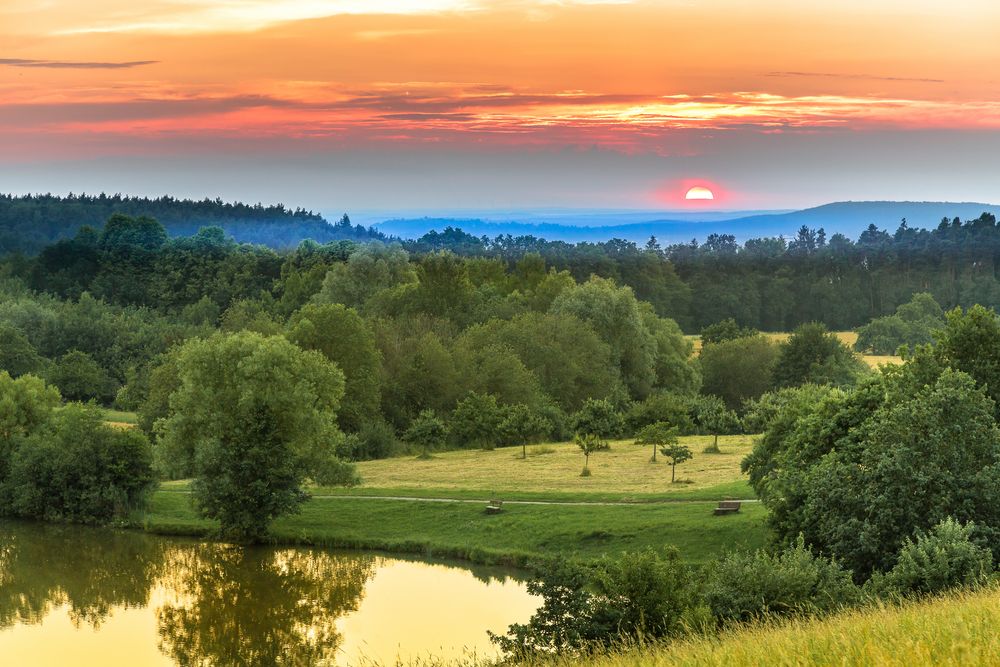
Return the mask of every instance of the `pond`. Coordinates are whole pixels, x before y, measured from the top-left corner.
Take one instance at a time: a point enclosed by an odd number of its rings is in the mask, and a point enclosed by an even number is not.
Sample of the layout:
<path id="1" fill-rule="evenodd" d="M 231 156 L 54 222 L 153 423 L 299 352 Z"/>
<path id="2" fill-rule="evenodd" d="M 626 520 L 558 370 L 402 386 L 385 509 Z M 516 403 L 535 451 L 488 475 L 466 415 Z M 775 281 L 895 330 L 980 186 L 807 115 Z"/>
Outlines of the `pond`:
<path id="1" fill-rule="evenodd" d="M 485 631 L 503 632 L 510 623 L 527 621 L 540 601 L 527 593 L 524 583 L 501 570 L 313 548 L 244 547 L 157 537 L 136 532 L 5 522 L 0 525 L 0 662 L 5 665 L 143 666 L 148 665 L 346 665 L 405 662 L 429 657 L 450 658 L 497 655 Z"/>

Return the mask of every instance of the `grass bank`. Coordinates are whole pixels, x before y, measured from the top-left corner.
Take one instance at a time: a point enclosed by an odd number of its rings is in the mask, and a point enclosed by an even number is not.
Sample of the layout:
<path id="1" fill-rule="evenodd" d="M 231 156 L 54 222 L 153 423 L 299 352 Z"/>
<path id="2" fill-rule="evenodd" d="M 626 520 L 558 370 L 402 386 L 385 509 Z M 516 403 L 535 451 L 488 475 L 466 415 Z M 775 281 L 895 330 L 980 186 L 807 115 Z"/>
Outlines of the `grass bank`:
<path id="1" fill-rule="evenodd" d="M 1000 589 L 994 588 L 985 591 L 958 593 L 904 606 L 862 609 L 833 616 L 826 619 L 793 621 L 777 625 L 763 625 L 736 630 L 717 637 L 693 639 L 585 659 L 575 657 L 540 663 L 552 667 L 574 666 L 591 667 L 708 667 L 867 665 L 908 667 L 914 665 L 945 665 L 981 667 L 997 665 L 1000 658 Z"/>
<path id="2" fill-rule="evenodd" d="M 710 561 L 735 548 L 757 548 L 766 542 L 765 510 L 757 504 L 746 505 L 738 515 L 714 517 L 712 502 L 671 503 L 624 505 L 509 505 L 499 515 L 487 515 L 479 503 L 449 503 L 340 497 L 316 497 L 306 503 L 299 514 L 277 520 L 273 526 L 273 538 L 280 543 L 378 550 L 462 559 L 477 563 L 522 566 L 531 559 L 574 555 L 585 559 L 648 547 L 677 546 L 686 562 L 696 566 Z M 202 536 L 211 534 L 215 524 L 197 517 L 188 494 L 163 489 L 153 495 L 148 511 L 139 519 L 140 527 L 157 534 Z"/>

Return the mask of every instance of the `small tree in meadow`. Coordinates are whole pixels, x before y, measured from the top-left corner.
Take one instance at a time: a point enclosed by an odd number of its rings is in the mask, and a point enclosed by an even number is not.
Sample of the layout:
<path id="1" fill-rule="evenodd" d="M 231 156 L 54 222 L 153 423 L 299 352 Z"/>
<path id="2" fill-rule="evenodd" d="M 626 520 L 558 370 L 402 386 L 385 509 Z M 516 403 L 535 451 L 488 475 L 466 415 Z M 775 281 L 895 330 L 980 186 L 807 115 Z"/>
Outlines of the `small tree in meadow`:
<path id="1" fill-rule="evenodd" d="M 505 444 L 522 445 L 522 458 L 526 460 L 526 444 L 536 442 L 551 430 L 551 424 L 543 417 L 537 414 L 524 404 L 518 404 L 507 407 L 504 411 L 504 416 L 499 425 L 500 436 Z"/>
<path id="2" fill-rule="evenodd" d="M 656 458 L 657 448 L 676 445 L 678 441 L 677 435 L 678 429 L 666 422 L 660 421 L 642 428 L 638 433 L 635 439 L 635 445 L 648 445 L 652 447 L 652 455 L 651 462 L 656 463 Z"/>
<path id="3" fill-rule="evenodd" d="M 736 414 L 727 408 L 723 400 L 715 396 L 702 396 L 697 399 L 693 405 L 694 421 L 699 429 L 713 436 L 713 444 L 705 449 L 705 453 L 720 453 L 718 445 L 718 438 L 721 433 L 735 431 L 739 426 L 739 420 Z"/>
<path id="4" fill-rule="evenodd" d="M 430 452 L 444 443 L 447 436 L 447 428 L 443 421 L 438 418 L 433 410 L 423 410 L 413 421 L 403 436 L 405 441 L 422 449 L 419 459 L 427 459 L 431 457 Z"/>
<path id="5" fill-rule="evenodd" d="M 671 484 L 675 483 L 675 475 L 676 465 L 691 459 L 693 455 L 689 447 L 675 443 L 670 445 L 660 448 L 660 452 L 667 458 L 671 465 Z"/>
<path id="6" fill-rule="evenodd" d="M 576 434 L 575 441 L 585 456 L 585 465 L 580 476 L 590 476 L 589 463 L 589 456 L 596 451 L 608 448 L 600 436 L 592 433 L 584 434 Z"/>

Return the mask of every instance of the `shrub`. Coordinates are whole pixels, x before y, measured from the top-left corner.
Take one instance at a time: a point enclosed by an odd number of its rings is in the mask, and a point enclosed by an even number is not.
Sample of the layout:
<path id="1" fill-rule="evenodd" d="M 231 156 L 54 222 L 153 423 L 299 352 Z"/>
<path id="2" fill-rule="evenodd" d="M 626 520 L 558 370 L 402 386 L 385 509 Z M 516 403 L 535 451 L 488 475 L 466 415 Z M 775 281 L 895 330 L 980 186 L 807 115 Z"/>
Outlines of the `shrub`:
<path id="1" fill-rule="evenodd" d="M 86 400 L 95 399 L 103 403 L 109 403 L 114 397 L 116 390 L 114 382 L 107 373 L 89 354 L 75 350 L 69 352 L 58 359 L 51 370 L 49 379 L 60 391 L 64 397 L 70 400 Z"/>
<path id="2" fill-rule="evenodd" d="M 615 558 L 605 558 L 589 566 L 563 559 L 553 561 L 540 568 L 528 585 L 529 592 L 542 598 L 543 602 L 527 624 L 511 624 L 506 637 L 489 633 L 493 641 L 506 653 L 515 657 L 557 651 L 568 651 L 611 645 L 619 642 L 659 638 L 679 634 L 682 629 L 682 620 L 692 606 L 693 596 L 689 570 L 681 563 L 677 550 L 671 549 L 661 554 L 651 550 L 635 553 L 624 553 Z"/>
<path id="3" fill-rule="evenodd" d="M 814 554 L 800 537 L 796 545 L 776 554 L 761 550 L 751 553 L 731 553 L 713 567 L 708 574 L 703 593 L 704 599 L 714 615 L 721 621 L 749 621 L 767 615 L 809 614 L 829 611 L 856 603 L 860 597 L 860 589 L 853 583 L 851 574 L 836 562 Z"/>
<path id="4" fill-rule="evenodd" d="M 573 417 L 573 428 L 576 433 L 596 435 L 603 439 L 615 438 L 621 436 L 624 426 L 623 416 L 617 411 L 612 403 L 605 399 L 588 399 L 580 410 Z"/>
<path id="5" fill-rule="evenodd" d="M 389 458 L 397 453 L 399 449 L 399 443 L 395 431 L 391 425 L 384 421 L 379 420 L 362 425 L 358 432 L 346 436 L 338 449 L 338 454 L 346 460 L 355 461 L 371 460 Z"/>
<path id="6" fill-rule="evenodd" d="M 973 522 L 964 525 L 949 517 L 933 527 L 929 533 L 918 532 L 915 541 L 907 538 L 900 550 L 897 563 L 888 574 L 874 576 L 868 585 L 869 590 L 878 595 L 921 595 L 932 594 L 958 587 L 979 587 L 987 582 L 992 571 L 993 559 L 991 550 L 975 544 L 972 540 L 975 529 Z"/>
<path id="7" fill-rule="evenodd" d="M 152 450 L 148 440 L 140 431 L 114 428 L 105 424 L 100 410 L 93 406 L 72 403 L 54 414 L 49 424 L 23 441 L 12 457 L 6 496 L 10 498 L 12 514 L 26 518 L 91 523 L 103 523 L 126 516 L 128 512 L 142 504 L 155 483 L 152 468 Z"/>

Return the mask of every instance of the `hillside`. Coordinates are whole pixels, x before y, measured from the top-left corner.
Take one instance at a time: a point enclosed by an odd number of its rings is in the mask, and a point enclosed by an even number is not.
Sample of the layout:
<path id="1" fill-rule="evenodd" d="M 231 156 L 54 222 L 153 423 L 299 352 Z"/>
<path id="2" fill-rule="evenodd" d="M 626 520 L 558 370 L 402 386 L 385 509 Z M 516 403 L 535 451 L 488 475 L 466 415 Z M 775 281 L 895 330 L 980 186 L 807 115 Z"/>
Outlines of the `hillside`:
<path id="1" fill-rule="evenodd" d="M 1000 205 L 977 203 L 872 201 L 868 202 L 838 202 L 792 212 L 735 212 L 728 217 L 717 212 L 621 213 L 610 212 L 589 214 L 513 212 L 499 218 L 484 214 L 480 216 L 407 218 L 390 219 L 377 224 L 376 228 L 383 233 L 404 238 L 418 238 L 429 231 L 457 227 L 472 235 L 493 237 L 503 234 L 536 236 L 552 241 L 579 242 L 597 242 L 617 238 L 642 243 L 654 235 L 663 244 L 690 241 L 693 237 L 702 240 L 712 234 L 732 234 L 741 242 L 754 237 L 793 236 L 801 226 L 824 228 L 829 236 L 839 232 L 855 239 L 870 223 L 893 232 L 904 217 L 910 227 L 935 228 L 943 217 L 973 219 L 985 212 L 1000 214 Z"/>
<path id="2" fill-rule="evenodd" d="M 1000 654 L 1000 635 L 994 631 L 1000 621 L 1000 590 L 994 588 L 976 593 L 957 593 L 903 607 L 863 609 L 820 620 L 802 620 L 779 625 L 751 627 L 718 637 L 697 639 L 584 660 L 575 657 L 539 664 L 552 665 L 582 665 L 586 667 L 625 667 L 710 666 L 742 667 L 755 666 L 868 665 L 893 666 L 926 665 L 960 665 L 969 667 L 995 665 Z"/>
<path id="3" fill-rule="evenodd" d="M 65 197 L 49 195 L 34 195 L 22 196 L 0 195 L 0 255 L 15 252 L 34 254 L 52 242 L 73 236 L 80 227 L 87 225 L 100 228 L 112 213 L 151 216 L 160 221 L 171 236 L 190 236 L 205 226 L 220 226 L 237 241 L 266 245 L 277 248 L 297 246 L 302 239 L 312 239 L 319 242 L 347 239 L 365 240 L 382 238 L 380 234 L 358 225 L 352 225 L 346 216 L 339 223 L 331 224 L 318 214 L 302 209 L 289 209 L 282 205 L 267 206 L 209 200 L 197 201 L 164 197 L 154 199 L 102 194 L 98 196 L 72 195 Z"/>

